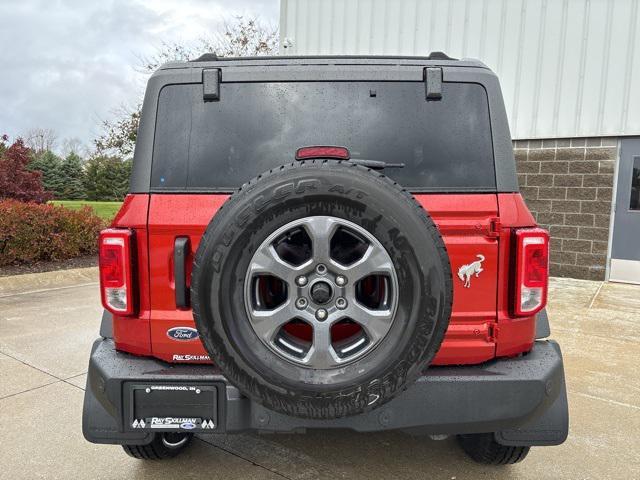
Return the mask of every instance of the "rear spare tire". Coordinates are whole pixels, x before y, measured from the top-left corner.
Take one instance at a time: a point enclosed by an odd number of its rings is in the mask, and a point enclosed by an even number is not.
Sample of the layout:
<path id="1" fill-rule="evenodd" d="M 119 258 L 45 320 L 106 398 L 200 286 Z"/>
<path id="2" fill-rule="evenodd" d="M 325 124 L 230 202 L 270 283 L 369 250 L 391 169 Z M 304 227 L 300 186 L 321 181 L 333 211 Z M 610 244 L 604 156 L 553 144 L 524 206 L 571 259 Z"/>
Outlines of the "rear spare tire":
<path id="1" fill-rule="evenodd" d="M 270 409 L 294 416 L 322 419 L 334 418 L 365 412 L 388 401 L 414 381 L 433 359 L 442 341 L 450 317 L 452 298 L 451 272 L 445 246 L 432 220 L 411 195 L 380 173 L 347 162 L 311 161 L 280 167 L 255 178 L 230 197 L 209 224 L 196 252 L 192 275 L 192 307 L 200 336 L 213 361 L 243 393 Z"/>

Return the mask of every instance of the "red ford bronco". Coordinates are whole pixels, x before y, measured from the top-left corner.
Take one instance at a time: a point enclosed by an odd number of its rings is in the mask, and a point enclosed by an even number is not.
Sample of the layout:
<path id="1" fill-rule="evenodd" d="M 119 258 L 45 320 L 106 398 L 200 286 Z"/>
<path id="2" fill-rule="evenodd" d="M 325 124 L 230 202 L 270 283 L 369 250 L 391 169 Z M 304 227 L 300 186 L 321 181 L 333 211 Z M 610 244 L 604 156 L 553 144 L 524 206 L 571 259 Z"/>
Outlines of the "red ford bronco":
<path id="1" fill-rule="evenodd" d="M 208 54 L 192 62 L 166 64 L 149 79 L 138 134 L 130 192 L 111 227 L 100 234 L 100 289 L 105 310 L 99 338 L 92 349 L 84 404 L 83 433 L 93 443 L 120 444 L 133 457 L 154 459 L 174 456 L 185 448 L 194 434 L 249 432 L 303 432 L 307 429 L 345 428 L 364 432 L 396 429 L 434 436 L 457 435 L 463 449 L 478 463 L 508 464 L 523 460 L 531 446 L 560 445 L 568 434 L 568 410 L 560 346 L 550 340 L 546 312 L 549 235 L 535 221 L 519 195 L 512 146 L 498 78 L 482 63 L 434 53 L 427 57 L 325 57 L 221 58 Z"/>

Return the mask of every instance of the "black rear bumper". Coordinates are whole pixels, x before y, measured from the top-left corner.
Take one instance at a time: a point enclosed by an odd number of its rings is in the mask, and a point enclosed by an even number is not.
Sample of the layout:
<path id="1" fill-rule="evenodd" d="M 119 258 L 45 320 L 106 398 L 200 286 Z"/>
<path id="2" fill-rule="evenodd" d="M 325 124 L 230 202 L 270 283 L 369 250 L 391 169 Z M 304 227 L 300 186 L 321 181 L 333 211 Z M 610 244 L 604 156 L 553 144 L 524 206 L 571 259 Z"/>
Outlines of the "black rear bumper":
<path id="1" fill-rule="evenodd" d="M 133 426 L 135 414 L 146 397 L 138 395 L 147 386 L 151 387 L 155 401 L 143 406 L 147 411 L 158 410 L 154 415 L 181 417 L 200 416 L 196 411 L 190 415 L 185 404 L 176 405 L 176 395 L 164 395 L 163 390 L 184 389 L 213 392 L 210 407 L 200 405 L 198 411 L 209 408 L 211 413 L 202 430 L 199 422 L 185 422 L 185 427 L 197 433 L 231 433 L 243 431 L 302 432 L 306 429 L 341 428 L 359 431 L 377 431 L 399 429 L 428 434 L 452 434 L 494 432 L 497 442 L 507 445 L 556 445 L 565 441 L 568 431 L 568 411 L 562 358 L 559 346 L 553 341 L 537 341 L 531 353 L 517 358 L 496 360 L 477 366 L 432 367 L 409 389 L 391 401 L 368 413 L 332 420 L 314 420 L 291 417 L 269 410 L 245 397 L 212 366 L 172 365 L 154 359 L 137 357 L 116 351 L 110 339 L 99 339 L 94 343 L 90 360 L 83 415 L 83 434 L 92 443 L 143 444 L 150 442 L 155 432 L 163 428 L 152 430 L 148 424 Z"/>

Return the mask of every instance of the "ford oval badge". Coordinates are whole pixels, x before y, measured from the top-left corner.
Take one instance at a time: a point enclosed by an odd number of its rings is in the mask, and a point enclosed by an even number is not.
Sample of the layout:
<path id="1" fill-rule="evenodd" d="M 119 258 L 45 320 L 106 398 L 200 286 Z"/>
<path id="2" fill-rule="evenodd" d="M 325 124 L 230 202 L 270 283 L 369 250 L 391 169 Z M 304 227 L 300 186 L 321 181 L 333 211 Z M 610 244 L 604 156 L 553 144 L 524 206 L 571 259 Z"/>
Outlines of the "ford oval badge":
<path id="1" fill-rule="evenodd" d="M 190 422 L 183 422 L 180 426 L 180 428 L 190 430 L 195 428 L 196 426 L 194 423 Z"/>
<path id="2" fill-rule="evenodd" d="M 188 327 L 175 327 L 167 330 L 167 336 L 173 340 L 182 341 L 188 341 L 198 339 L 199 337 L 198 331 L 194 328 Z"/>

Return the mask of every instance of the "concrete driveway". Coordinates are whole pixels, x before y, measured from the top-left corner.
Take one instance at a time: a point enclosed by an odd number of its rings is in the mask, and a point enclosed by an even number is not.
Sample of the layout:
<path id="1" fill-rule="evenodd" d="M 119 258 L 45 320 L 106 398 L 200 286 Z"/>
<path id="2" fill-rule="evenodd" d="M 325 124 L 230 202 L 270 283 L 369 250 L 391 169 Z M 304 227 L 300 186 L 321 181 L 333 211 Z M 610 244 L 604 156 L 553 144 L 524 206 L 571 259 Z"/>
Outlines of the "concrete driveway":
<path id="1" fill-rule="evenodd" d="M 549 311 L 553 337 L 561 343 L 565 358 L 570 404 L 571 426 L 569 439 L 563 446 L 533 449 L 524 463 L 509 467 L 487 467 L 474 464 L 461 453 L 453 439 L 434 441 L 398 433 L 360 434 L 349 432 L 315 432 L 304 435 L 264 435 L 210 436 L 197 438 L 189 452 L 167 462 L 142 462 L 127 457 L 118 446 L 100 446 L 87 443 L 81 435 L 81 412 L 88 357 L 92 341 L 97 335 L 101 308 L 99 302 L 95 269 L 0 278 L 0 424 L 3 435 L 0 450 L 0 479 L 45 478 L 135 479 L 194 478 L 230 479 L 401 478 L 440 478 L 444 479 L 489 478 L 573 479 L 640 478 L 640 370 L 640 287 L 565 279 L 552 280 Z"/>

